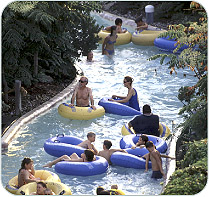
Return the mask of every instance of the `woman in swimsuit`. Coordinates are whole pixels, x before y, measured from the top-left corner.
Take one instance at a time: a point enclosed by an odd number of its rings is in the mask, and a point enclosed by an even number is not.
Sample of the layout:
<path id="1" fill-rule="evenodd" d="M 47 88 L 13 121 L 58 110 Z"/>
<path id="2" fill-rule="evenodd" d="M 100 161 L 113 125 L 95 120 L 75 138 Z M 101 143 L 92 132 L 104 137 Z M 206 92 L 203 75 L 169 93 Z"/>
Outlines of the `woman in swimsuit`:
<path id="1" fill-rule="evenodd" d="M 116 26 L 111 26 L 111 34 L 105 38 L 102 46 L 102 55 L 113 55 L 114 53 L 114 43 L 116 43 L 117 36 L 116 33 Z"/>
<path id="2" fill-rule="evenodd" d="M 84 151 L 85 152 L 81 154 L 81 157 L 80 157 L 75 153 L 74 152 L 71 156 L 65 155 L 64 155 L 51 162 L 50 162 L 42 167 L 48 167 L 50 168 L 57 163 L 61 161 L 74 162 L 87 162 L 94 161 L 95 159 L 93 151 L 92 151 L 88 149 Z"/>
<path id="3" fill-rule="evenodd" d="M 33 160 L 29 158 L 25 157 L 22 162 L 21 165 L 21 169 L 19 170 L 18 177 L 18 188 L 26 184 L 31 182 L 35 182 L 40 181 L 40 178 L 36 178 L 34 177 L 35 173 L 33 162 Z"/>
<path id="4" fill-rule="evenodd" d="M 125 103 L 129 102 L 128 106 L 129 106 L 139 111 L 140 111 L 139 105 L 138 98 L 136 90 L 132 87 L 132 82 L 134 81 L 132 77 L 128 76 L 126 76 L 125 78 L 124 76 L 123 84 L 124 82 L 124 87 L 128 88 L 128 95 L 126 96 L 122 96 L 112 95 L 112 98 L 114 99 L 109 99 L 109 101 L 111 101 L 121 103 Z M 113 100 L 115 99 L 122 99 L 120 100 Z"/>

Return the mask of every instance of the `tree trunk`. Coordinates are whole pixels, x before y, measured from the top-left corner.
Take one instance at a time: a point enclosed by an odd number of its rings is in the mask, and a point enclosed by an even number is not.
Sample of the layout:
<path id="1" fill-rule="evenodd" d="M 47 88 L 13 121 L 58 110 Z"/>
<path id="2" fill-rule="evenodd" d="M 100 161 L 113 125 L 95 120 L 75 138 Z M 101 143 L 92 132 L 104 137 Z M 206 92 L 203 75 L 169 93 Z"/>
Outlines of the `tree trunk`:
<path id="1" fill-rule="evenodd" d="M 38 73 L 38 51 L 36 51 L 34 55 L 34 76 L 37 77 Z"/>

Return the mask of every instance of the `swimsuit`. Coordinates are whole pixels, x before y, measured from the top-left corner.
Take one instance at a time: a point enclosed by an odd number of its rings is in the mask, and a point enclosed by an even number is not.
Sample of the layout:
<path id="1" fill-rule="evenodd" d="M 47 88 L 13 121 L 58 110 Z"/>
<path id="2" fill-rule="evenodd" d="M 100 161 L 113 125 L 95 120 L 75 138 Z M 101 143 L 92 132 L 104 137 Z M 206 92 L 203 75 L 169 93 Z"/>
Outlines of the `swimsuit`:
<path id="1" fill-rule="evenodd" d="M 159 179 L 162 178 L 162 173 L 159 171 L 153 171 L 151 178 Z"/>
<path id="2" fill-rule="evenodd" d="M 107 51 L 109 55 L 113 55 L 114 53 L 114 48 L 113 50 L 103 49 Z"/>
<path id="3" fill-rule="evenodd" d="M 135 89 L 133 88 L 135 92 L 135 95 L 130 98 L 129 102 L 129 106 L 139 111 L 140 111 L 139 104 L 137 98 L 137 93 Z"/>

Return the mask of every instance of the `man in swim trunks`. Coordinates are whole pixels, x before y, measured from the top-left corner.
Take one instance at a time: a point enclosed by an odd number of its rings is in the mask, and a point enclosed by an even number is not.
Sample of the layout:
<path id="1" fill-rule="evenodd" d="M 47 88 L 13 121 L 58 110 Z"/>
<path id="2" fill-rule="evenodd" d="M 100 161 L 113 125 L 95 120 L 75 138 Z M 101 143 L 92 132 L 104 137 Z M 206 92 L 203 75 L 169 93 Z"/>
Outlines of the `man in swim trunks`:
<path id="1" fill-rule="evenodd" d="M 83 147 L 83 148 L 92 150 L 95 155 L 99 154 L 98 153 L 97 149 L 96 149 L 92 143 L 93 142 L 95 142 L 96 134 L 92 132 L 89 132 L 87 135 L 87 140 L 84 141 L 79 144 L 78 145 L 78 146 Z"/>
<path id="2" fill-rule="evenodd" d="M 98 153 L 98 156 L 102 156 L 103 157 L 107 160 L 110 165 L 111 163 L 110 158 L 113 153 L 118 151 L 121 152 L 127 153 L 125 150 L 121 149 L 110 149 L 112 145 L 111 141 L 107 140 L 104 140 L 103 146 L 103 150 Z"/>
<path id="3" fill-rule="evenodd" d="M 82 76 L 79 81 L 79 84 L 75 89 L 71 99 L 71 102 L 70 106 L 74 106 L 75 98 L 76 100 L 76 106 L 81 107 L 90 107 L 94 110 L 96 110 L 96 107 L 94 106 L 94 102 L 91 88 L 89 88 L 86 86 L 88 83 L 88 78 L 84 76 Z M 89 105 L 89 99 L 91 103 L 91 106 Z"/>
<path id="4" fill-rule="evenodd" d="M 164 179 L 165 177 L 165 176 L 162 166 L 162 161 L 160 153 L 155 148 L 155 146 L 152 141 L 148 141 L 146 144 L 146 147 L 149 152 L 147 157 L 146 158 L 145 172 L 149 171 L 148 170 L 148 165 L 149 159 L 151 160 L 152 164 L 152 170 L 153 172 L 151 178 L 153 178 L 158 179 L 163 177 Z"/>

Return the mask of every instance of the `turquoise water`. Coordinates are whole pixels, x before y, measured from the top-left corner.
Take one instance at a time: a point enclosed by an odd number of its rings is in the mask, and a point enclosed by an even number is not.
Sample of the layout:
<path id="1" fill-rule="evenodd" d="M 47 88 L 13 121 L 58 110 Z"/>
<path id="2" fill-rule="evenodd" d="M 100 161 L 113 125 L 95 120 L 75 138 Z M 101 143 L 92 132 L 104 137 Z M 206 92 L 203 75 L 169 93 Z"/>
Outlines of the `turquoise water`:
<path id="1" fill-rule="evenodd" d="M 115 55 L 112 59 L 101 55 L 101 44 L 94 52 L 94 58 L 95 62 L 87 63 L 85 57 L 78 64 L 83 70 L 85 75 L 89 80 L 88 86 L 92 88 L 94 99 L 96 104 L 103 96 L 111 96 L 112 94 L 127 95 L 127 89 L 123 87 L 123 77 L 130 74 L 134 79 L 133 87 L 137 90 L 141 109 L 144 104 L 149 104 L 155 114 L 158 114 L 161 122 L 165 122 L 170 129 L 172 125 L 172 120 L 179 124 L 182 120 L 178 113 L 179 109 L 182 107 L 182 103 L 177 99 L 178 89 L 182 86 L 191 85 L 195 84 L 194 78 L 191 76 L 184 78 L 182 73 L 191 74 L 189 70 L 179 70 L 177 75 L 170 75 L 166 65 L 160 65 L 158 60 L 148 62 L 147 60 L 150 56 L 159 53 L 158 49 L 154 47 L 143 47 L 134 45 L 131 43 L 127 45 L 115 47 Z M 3 187 L 14 176 L 16 175 L 20 166 L 22 159 L 26 156 L 31 157 L 34 161 L 35 169 L 41 169 L 44 164 L 55 158 L 44 152 L 43 145 L 46 139 L 61 133 L 76 136 L 85 139 L 88 132 L 92 131 L 96 133 L 96 140 L 94 144 L 98 150 L 102 150 L 102 144 L 105 139 L 110 139 L 113 143 L 113 148 L 119 148 L 119 142 L 122 137 L 120 131 L 123 124 L 128 122 L 134 117 L 124 117 L 110 114 L 106 114 L 102 117 L 93 120 L 83 121 L 63 119 L 57 112 L 57 108 L 59 104 L 46 113 L 36 118 L 22 128 L 17 136 L 9 146 L 8 152 L 2 156 L 2 181 Z M 69 186 L 74 195 L 95 194 L 96 186 L 103 186 L 108 190 L 112 184 L 118 184 L 119 188 L 129 195 L 154 195 L 159 194 L 162 188 L 160 184 L 163 180 L 161 179 L 156 181 L 151 179 L 151 169 L 148 173 L 144 173 L 144 170 L 132 169 L 114 166 L 110 166 L 107 172 L 101 175 L 85 177 L 73 176 L 58 174 L 62 182 Z M 97 17 L 98 23 L 105 26 L 112 23 Z M 163 166 L 165 171 L 165 159 Z M 51 171 L 55 172 L 53 167 Z M 69 97 L 66 101 L 70 101 Z"/>

